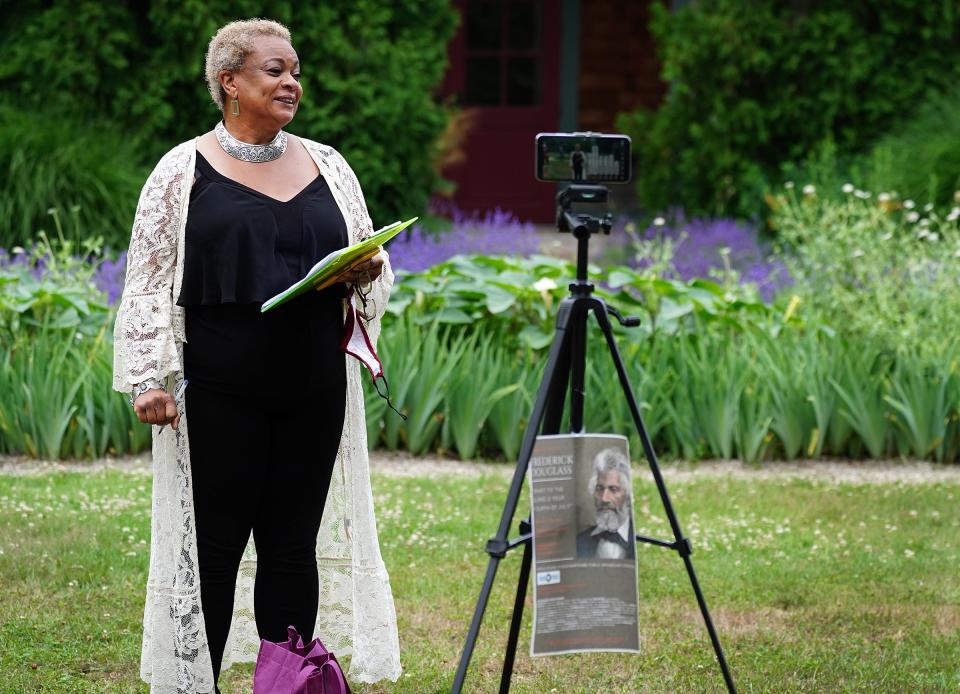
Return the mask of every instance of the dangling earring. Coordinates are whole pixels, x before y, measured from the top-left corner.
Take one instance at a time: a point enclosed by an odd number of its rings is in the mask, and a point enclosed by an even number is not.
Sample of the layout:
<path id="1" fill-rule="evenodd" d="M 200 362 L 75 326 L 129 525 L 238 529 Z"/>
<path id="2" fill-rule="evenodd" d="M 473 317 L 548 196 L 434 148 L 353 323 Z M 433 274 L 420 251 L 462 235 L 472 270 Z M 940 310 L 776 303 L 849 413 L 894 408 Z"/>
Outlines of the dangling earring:
<path id="1" fill-rule="evenodd" d="M 235 96 L 231 102 L 231 115 L 235 117 L 239 117 L 240 113 L 240 109 L 238 96 Z"/>

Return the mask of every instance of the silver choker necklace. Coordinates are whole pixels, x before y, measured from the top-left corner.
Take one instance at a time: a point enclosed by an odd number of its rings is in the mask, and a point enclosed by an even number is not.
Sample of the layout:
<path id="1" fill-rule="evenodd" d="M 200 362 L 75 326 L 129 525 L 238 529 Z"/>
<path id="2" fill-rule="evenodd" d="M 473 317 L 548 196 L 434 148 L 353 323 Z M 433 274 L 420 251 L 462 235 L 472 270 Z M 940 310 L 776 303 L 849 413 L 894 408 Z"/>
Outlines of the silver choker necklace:
<path id="1" fill-rule="evenodd" d="M 287 146 L 287 134 L 281 130 L 271 142 L 261 145 L 245 143 L 232 136 L 225 127 L 221 120 L 215 125 L 215 133 L 219 143 L 225 152 L 236 159 L 247 162 L 260 163 L 269 162 L 277 159 L 284 153 Z"/>

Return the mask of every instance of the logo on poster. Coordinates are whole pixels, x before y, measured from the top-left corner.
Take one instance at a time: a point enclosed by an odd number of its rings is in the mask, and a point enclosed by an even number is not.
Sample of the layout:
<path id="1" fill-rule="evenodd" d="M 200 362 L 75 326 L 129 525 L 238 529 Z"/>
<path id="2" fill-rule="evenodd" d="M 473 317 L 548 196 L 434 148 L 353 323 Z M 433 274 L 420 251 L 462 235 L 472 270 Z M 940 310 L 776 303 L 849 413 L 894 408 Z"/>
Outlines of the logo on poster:
<path id="1" fill-rule="evenodd" d="M 551 571 L 537 572 L 537 586 L 556 584 L 560 582 L 560 571 L 556 570 Z"/>

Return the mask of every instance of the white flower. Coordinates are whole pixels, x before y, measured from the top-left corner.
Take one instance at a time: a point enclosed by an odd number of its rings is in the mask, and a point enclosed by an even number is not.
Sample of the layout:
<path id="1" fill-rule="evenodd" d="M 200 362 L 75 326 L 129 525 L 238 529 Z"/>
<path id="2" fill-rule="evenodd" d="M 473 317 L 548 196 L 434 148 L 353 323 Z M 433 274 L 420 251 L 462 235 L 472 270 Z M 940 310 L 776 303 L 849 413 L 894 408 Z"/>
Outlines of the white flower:
<path id="1" fill-rule="evenodd" d="M 556 284 L 554 280 L 548 277 L 545 277 L 540 279 L 534 283 L 533 288 L 539 292 L 544 292 L 556 289 L 558 285 Z"/>
<path id="2" fill-rule="evenodd" d="M 863 256 L 865 252 L 861 249 L 857 249 L 853 251 L 852 256 L 854 258 L 858 258 Z"/>
<path id="3" fill-rule="evenodd" d="M 871 193 L 866 191 L 861 190 L 857 190 L 853 192 L 855 196 L 861 199 L 867 199 L 871 197 Z"/>
<path id="4" fill-rule="evenodd" d="M 853 192 L 855 188 L 854 188 L 853 184 L 849 183 L 847 183 L 843 185 L 841 189 L 843 193 L 849 194 Z"/>
<path id="5" fill-rule="evenodd" d="M 11 249 L 11 254 L 14 255 L 18 255 L 23 254 L 25 253 L 25 249 L 20 246 L 16 246 Z"/>
<path id="6" fill-rule="evenodd" d="M 927 203 L 923 208 L 924 212 L 928 212 L 933 211 L 934 207 L 933 203 Z"/>
<path id="7" fill-rule="evenodd" d="M 905 209 L 912 210 L 915 206 L 915 202 L 909 199 L 908 199 L 903 202 L 903 206 Z"/>
<path id="8" fill-rule="evenodd" d="M 931 242 L 935 242 L 939 240 L 939 236 L 938 233 L 934 232 L 930 232 L 928 236 L 928 238 Z"/>
<path id="9" fill-rule="evenodd" d="M 910 211 L 906 216 L 906 220 L 911 223 L 916 223 L 919 218 L 919 213 L 914 211 Z"/>
<path id="10" fill-rule="evenodd" d="M 950 212 L 946 217 L 947 221 L 953 221 L 960 218 L 960 207 L 953 207 Z"/>
<path id="11" fill-rule="evenodd" d="M 908 549 L 904 549 L 904 556 L 907 558 L 911 558 L 915 556 L 915 554 L 912 550 Z"/>
<path id="12" fill-rule="evenodd" d="M 883 241 L 889 241 L 893 236 L 893 232 L 889 232 L 882 235 L 881 234 L 880 240 Z"/>
<path id="13" fill-rule="evenodd" d="M 888 202 L 890 199 L 890 194 L 885 192 L 881 192 L 878 196 L 878 201 L 881 202 Z"/>
<path id="14" fill-rule="evenodd" d="M 659 217 L 654 218 L 653 223 L 654 226 L 664 226 L 666 222 L 666 220 L 662 217 L 657 216 Z"/>
<path id="15" fill-rule="evenodd" d="M 931 221 L 927 218 L 923 218 L 919 220 L 919 225 L 925 228 L 929 226 L 930 222 Z"/>
<path id="16" fill-rule="evenodd" d="M 804 195 L 814 195 L 816 191 L 815 186 L 811 184 L 807 184 L 802 189 Z"/>
<path id="17" fill-rule="evenodd" d="M 794 182 L 792 181 L 786 181 L 784 184 L 784 188 L 788 190 L 790 190 L 794 188 Z"/>

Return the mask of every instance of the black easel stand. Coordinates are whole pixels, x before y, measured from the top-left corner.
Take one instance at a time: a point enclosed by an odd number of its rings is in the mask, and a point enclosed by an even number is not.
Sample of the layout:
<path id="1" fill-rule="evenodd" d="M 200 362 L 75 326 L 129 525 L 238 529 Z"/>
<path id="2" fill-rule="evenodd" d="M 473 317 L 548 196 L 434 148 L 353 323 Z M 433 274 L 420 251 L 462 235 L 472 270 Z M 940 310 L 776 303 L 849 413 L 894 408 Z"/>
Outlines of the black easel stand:
<path id="1" fill-rule="evenodd" d="M 574 201 L 590 202 L 603 201 L 593 186 L 571 186 L 557 198 L 561 206 L 557 217 L 561 231 L 572 231 L 578 240 L 577 281 L 569 285 L 570 295 L 560 303 L 554 338 L 496 535 L 487 542 L 486 550 L 490 557 L 485 578 L 470 626 L 453 685 L 452 694 L 460 694 L 499 564 L 508 551 L 522 545 L 524 550 L 499 691 L 504 694 L 509 692 L 514 660 L 532 560 L 532 536 L 529 518 L 521 522 L 517 539 L 507 539 L 537 435 L 559 433 L 568 383 L 570 387 L 570 432 L 583 432 L 584 386 L 588 314 L 592 311 L 604 335 L 674 536 L 673 541 L 637 536 L 635 540 L 676 550 L 683 560 L 728 690 L 732 694 L 736 689 L 690 558 L 692 550 L 689 540 L 683 534 L 672 505 L 613 334 L 609 315 L 613 315 L 623 326 L 632 327 L 640 324 L 637 318 L 625 318 L 602 300 L 592 295 L 593 287 L 587 280 L 588 243 L 591 234 L 601 230 L 609 233 L 609 217 L 602 221 L 589 216 L 571 214 L 568 195 L 582 195 Z"/>

